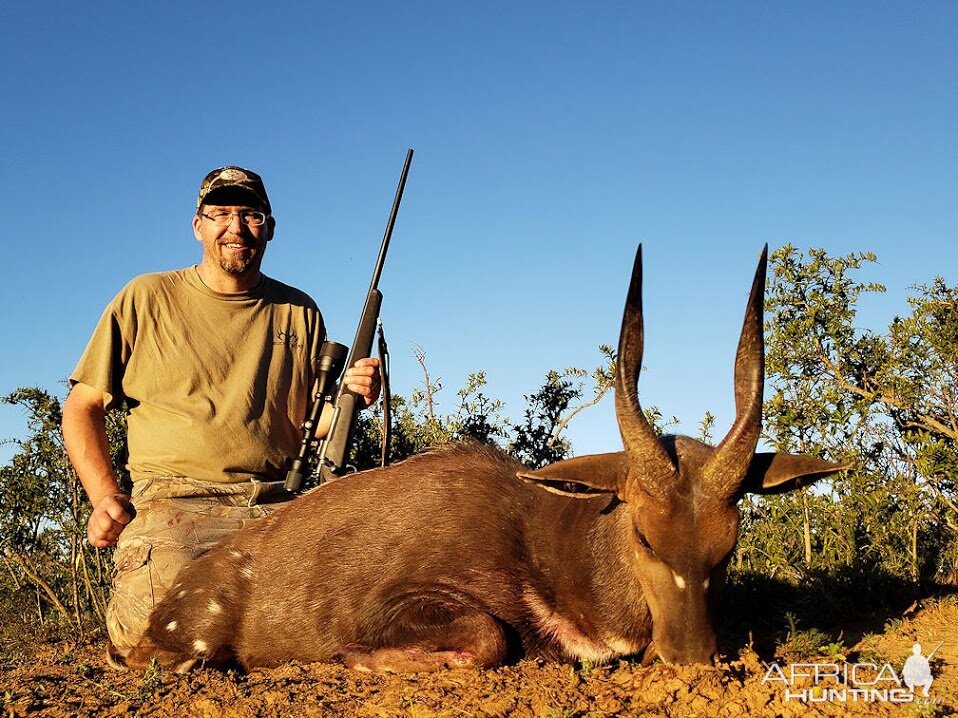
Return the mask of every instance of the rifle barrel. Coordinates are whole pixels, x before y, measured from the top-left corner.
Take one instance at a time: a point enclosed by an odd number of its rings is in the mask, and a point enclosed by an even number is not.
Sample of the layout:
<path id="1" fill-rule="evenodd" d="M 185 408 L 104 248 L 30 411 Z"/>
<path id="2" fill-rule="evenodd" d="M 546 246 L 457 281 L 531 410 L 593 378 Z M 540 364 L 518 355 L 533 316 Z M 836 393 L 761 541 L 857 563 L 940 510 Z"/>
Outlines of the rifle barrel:
<path id="1" fill-rule="evenodd" d="M 399 183 L 397 188 L 385 231 L 383 239 L 370 286 L 370 290 L 377 288 L 382 270 L 384 265 L 386 254 L 401 201 L 414 152 L 411 147 L 407 152 Z"/>
<path id="2" fill-rule="evenodd" d="M 369 289 L 346 366 L 351 367 L 360 359 L 370 356 L 376 324 L 382 299 L 378 286 L 386 255 L 401 201 L 413 155 L 411 147 L 407 152 L 399 183 L 395 195 Z M 342 381 L 334 401 L 334 411 L 328 435 L 321 443 L 318 456 L 320 461 L 319 471 L 321 483 L 333 476 L 338 476 L 343 472 L 349 443 L 354 432 L 357 415 L 361 408 L 354 393 Z"/>

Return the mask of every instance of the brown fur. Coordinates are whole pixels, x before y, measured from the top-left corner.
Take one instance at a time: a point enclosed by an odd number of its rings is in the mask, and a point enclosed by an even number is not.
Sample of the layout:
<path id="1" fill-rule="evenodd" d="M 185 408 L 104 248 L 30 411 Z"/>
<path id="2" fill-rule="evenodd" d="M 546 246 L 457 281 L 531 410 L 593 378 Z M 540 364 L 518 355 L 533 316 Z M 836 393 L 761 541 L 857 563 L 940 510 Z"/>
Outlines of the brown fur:
<path id="1" fill-rule="evenodd" d="M 635 390 L 641 358 L 641 253 L 635 263 L 620 339 L 616 401 L 626 452 L 576 458 L 531 472 L 495 448 L 474 443 L 445 446 L 393 466 L 348 477 L 308 493 L 252 527 L 236 533 L 185 568 L 152 615 L 145 637 L 126 660 L 138 668 L 155 658 L 168 668 L 187 669 L 194 665 L 270 666 L 285 661 L 341 661 L 359 670 L 436 670 L 446 666 L 492 666 L 520 656 L 601 663 L 622 656 L 655 652 L 669 662 L 709 661 L 717 652 L 712 607 L 738 534 L 738 500 L 744 491 L 782 491 L 801 486 L 844 467 L 812 457 L 754 454 L 759 433 L 762 383 L 761 301 L 764 284 L 764 253 L 754 282 L 736 362 L 736 423 L 717 448 L 685 437 L 656 437 L 642 415 Z"/>
<path id="2" fill-rule="evenodd" d="M 622 507 L 612 507 L 608 495 L 580 501 L 551 494 L 515 477 L 524 467 L 490 446 L 450 445 L 390 467 L 346 478 L 309 493 L 255 525 L 228 538 L 185 569 L 151 617 L 146 639 L 126 660 L 130 666 L 142 666 L 154 655 L 169 668 L 194 655 L 209 664 L 272 665 L 285 660 L 327 661 L 339 656 L 360 665 L 363 652 L 381 647 L 428 646 L 430 650 L 473 655 L 477 665 L 496 665 L 512 654 L 564 658 L 561 647 L 537 633 L 523 595 L 533 588 L 566 615 L 587 617 L 588 606 L 607 602 L 607 576 L 578 575 L 577 565 L 606 561 L 606 530 L 624 522 Z M 607 615 L 590 617 L 582 630 L 624 631 L 640 640 L 649 620 L 642 612 L 638 594 L 625 613 L 610 606 Z M 589 537 L 575 530 L 584 522 L 593 526 Z M 214 614 L 209 609 L 211 600 L 224 610 Z M 207 647 L 197 651 L 197 640 Z"/>

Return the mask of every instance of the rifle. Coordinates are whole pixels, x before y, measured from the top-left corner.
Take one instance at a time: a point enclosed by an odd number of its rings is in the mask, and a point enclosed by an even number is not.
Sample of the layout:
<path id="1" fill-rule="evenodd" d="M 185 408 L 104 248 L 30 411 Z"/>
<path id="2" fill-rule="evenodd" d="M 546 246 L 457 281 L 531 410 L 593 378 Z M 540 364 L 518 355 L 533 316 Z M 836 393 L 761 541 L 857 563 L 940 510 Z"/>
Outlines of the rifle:
<path id="1" fill-rule="evenodd" d="M 354 432 L 357 415 L 362 408 L 358 395 L 347 388 L 345 382 L 341 382 L 332 403 L 334 409 L 331 424 L 326 438 L 321 441 L 318 453 L 318 468 L 319 484 L 333 480 L 345 473 L 348 447 Z M 413 149 L 409 149 L 407 153 L 368 292 L 355 337 L 345 367 L 351 367 L 360 359 L 370 356 L 383 295 L 378 289 L 378 285 L 413 155 Z M 303 479 L 291 470 L 287 476 L 285 487 L 287 491 L 298 492 Z M 318 419 L 326 399 L 325 394 L 321 400 L 317 394 L 310 416 Z M 309 442 L 310 449 L 316 444 L 313 437 Z M 304 424 L 304 433 L 308 432 L 306 420 Z M 311 429 L 315 437 L 315 421 Z M 308 463 L 308 451 L 303 461 Z M 300 472 L 306 464 L 300 465 Z M 317 410 L 316 403 L 322 404 Z"/>
<path id="2" fill-rule="evenodd" d="M 321 345 L 317 365 L 317 375 L 313 388 L 313 402 L 302 426 L 303 436 L 298 456 L 294 459 L 283 486 L 287 492 L 298 493 L 310 468 L 310 464 L 316 441 L 315 435 L 323 409 L 328 401 L 331 390 L 343 369 L 348 348 L 336 342 L 327 341 Z"/>

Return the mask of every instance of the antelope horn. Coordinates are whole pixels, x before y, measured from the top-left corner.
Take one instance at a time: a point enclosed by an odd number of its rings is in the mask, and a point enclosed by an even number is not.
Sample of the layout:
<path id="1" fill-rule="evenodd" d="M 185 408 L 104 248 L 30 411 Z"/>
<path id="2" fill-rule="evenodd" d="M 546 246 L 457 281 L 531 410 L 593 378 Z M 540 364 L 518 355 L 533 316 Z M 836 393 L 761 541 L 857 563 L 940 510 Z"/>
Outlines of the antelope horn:
<path id="1" fill-rule="evenodd" d="M 641 290 L 642 286 L 642 248 L 640 244 L 637 250 L 620 333 L 615 382 L 615 403 L 617 419 L 624 446 L 628 455 L 631 466 L 631 472 L 645 489 L 660 495 L 676 477 L 675 466 L 654 432 L 642 410 L 638 399 L 637 384 L 642 362 L 644 337 Z"/>
<path id="2" fill-rule="evenodd" d="M 737 493 L 753 457 L 761 433 L 764 380 L 764 352 L 763 317 L 765 282 L 768 248 L 766 244 L 762 252 L 752 285 L 737 351 L 734 374 L 736 417 L 733 425 L 703 468 L 703 484 L 714 495 L 730 498 Z"/>

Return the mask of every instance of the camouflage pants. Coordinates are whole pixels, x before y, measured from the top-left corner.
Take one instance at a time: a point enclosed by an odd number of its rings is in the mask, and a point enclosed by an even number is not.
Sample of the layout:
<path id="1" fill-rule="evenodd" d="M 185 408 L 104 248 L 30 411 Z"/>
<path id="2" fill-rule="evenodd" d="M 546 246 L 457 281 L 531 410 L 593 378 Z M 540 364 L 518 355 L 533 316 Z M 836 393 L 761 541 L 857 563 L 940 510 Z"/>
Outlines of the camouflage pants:
<path id="1" fill-rule="evenodd" d="M 137 644 L 146 628 L 149 614 L 172 584 L 176 575 L 185 564 L 201 555 L 227 535 L 271 513 L 290 499 L 280 489 L 283 483 L 253 481 L 234 484 L 213 483 L 175 477 L 158 477 L 135 482 L 132 499 L 137 514 L 121 534 L 114 555 L 113 591 L 106 615 L 107 627 L 111 641 L 120 653 L 125 653 Z"/>

